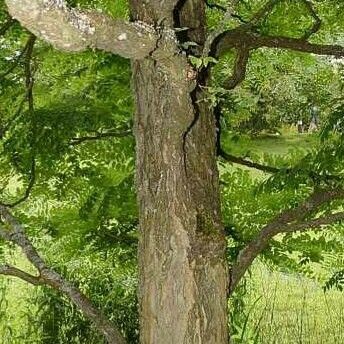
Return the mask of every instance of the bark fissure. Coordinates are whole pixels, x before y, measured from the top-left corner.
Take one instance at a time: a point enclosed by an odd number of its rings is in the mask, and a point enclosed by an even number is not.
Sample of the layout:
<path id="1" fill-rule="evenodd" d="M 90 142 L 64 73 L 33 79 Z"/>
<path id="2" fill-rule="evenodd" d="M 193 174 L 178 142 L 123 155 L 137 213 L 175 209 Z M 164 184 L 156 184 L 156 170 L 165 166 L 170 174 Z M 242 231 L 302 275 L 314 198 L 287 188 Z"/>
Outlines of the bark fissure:
<path id="1" fill-rule="evenodd" d="M 190 93 L 190 97 L 193 108 L 194 114 L 194 116 L 191 122 L 186 129 L 186 130 L 183 134 L 183 154 L 184 152 L 183 161 L 186 175 L 188 175 L 187 158 L 187 142 L 188 136 L 198 121 L 200 117 L 200 111 L 198 103 L 198 93 L 199 83 L 197 83 L 197 87 L 193 90 Z"/>
<path id="2" fill-rule="evenodd" d="M 227 344 L 227 299 L 228 271 L 225 256 L 225 238 L 223 234 L 220 213 L 218 179 L 215 156 L 215 122 L 209 105 L 205 102 L 202 87 L 206 83 L 204 71 L 196 71 L 188 61 L 188 54 L 198 54 L 190 49 L 180 52 L 180 42 L 174 42 L 174 54 L 165 60 L 166 40 L 165 36 L 150 60 L 133 62 L 133 74 L 136 98 L 135 133 L 137 144 L 137 182 L 140 213 L 140 240 L 139 249 L 140 283 L 139 294 L 141 319 L 141 343 L 150 343 L 192 344 L 196 343 Z M 204 25 L 203 1 L 189 0 L 178 3 L 180 21 L 176 22 L 176 11 L 171 11 L 171 19 L 166 21 L 176 27 L 188 27 L 186 41 L 202 42 L 203 31 L 198 28 Z M 140 20 L 147 15 L 148 9 L 135 1 L 136 18 Z M 156 13 L 153 7 L 149 13 Z"/>

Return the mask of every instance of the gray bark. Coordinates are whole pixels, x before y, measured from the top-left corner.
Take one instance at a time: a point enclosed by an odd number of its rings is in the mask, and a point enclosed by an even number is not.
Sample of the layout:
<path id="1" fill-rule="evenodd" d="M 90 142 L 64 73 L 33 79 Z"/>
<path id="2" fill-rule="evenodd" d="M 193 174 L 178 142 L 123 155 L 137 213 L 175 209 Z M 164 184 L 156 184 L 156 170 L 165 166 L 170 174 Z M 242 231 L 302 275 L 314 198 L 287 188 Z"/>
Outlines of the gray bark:
<path id="1" fill-rule="evenodd" d="M 214 116 L 199 87 L 199 72 L 195 71 L 175 45 L 175 54 L 167 61 L 154 58 L 164 55 L 165 44 L 163 40 L 153 56 L 142 61 L 133 62 L 133 73 L 136 102 L 135 133 L 137 144 L 137 184 L 140 215 L 140 234 L 139 257 L 140 281 L 139 292 L 141 331 L 141 343 L 148 344 L 157 343 L 193 343 L 228 344 L 227 324 L 227 299 L 228 271 L 225 256 L 226 243 L 221 223 L 218 178 L 215 153 L 216 134 Z M 188 38 L 203 43 L 204 9 L 202 1 L 187 1 L 181 12 L 180 25 L 191 28 L 193 36 Z M 160 12 L 159 1 L 147 3 L 132 1 L 134 16 L 153 24 Z M 165 23 L 174 22 L 170 11 Z"/>
<path id="2" fill-rule="evenodd" d="M 37 36 L 45 40 L 60 50 L 73 51 L 82 51 L 88 48 L 95 48 L 120 55 L 127 58 L 141 59 L 148 55 L 155 48 L 157 37 L 154 28 L 142 22 L 130 23 L 120 19 L 114 19 L 95 11 L 84 11 L 69 8 L 64 0 L 5 0 L 10 14 L 29 30 Z"/>

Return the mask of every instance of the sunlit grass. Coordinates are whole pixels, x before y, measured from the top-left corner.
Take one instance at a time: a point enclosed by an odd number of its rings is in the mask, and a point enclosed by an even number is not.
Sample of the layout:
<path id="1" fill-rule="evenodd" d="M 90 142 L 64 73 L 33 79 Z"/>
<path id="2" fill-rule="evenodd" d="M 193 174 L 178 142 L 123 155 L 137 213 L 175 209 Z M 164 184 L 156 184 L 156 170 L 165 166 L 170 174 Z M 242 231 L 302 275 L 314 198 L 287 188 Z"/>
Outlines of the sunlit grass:
<path id="1" fill-rule="evenodd" d="M 235 343 L 251 343 L 252 334 L 257 334 L 259 344 L 337 344 L 344 343 L 344 294 L 336 290 L 324 292 L 321 286 L 315 282 L 304 277 L 269 271 L 263 264 L 258 262 L 254 265 L 248 285 L 248 292 L 245 297 L 246 309 L 250 310 L 247 319 L 247 328 L 242 340 Z"/>

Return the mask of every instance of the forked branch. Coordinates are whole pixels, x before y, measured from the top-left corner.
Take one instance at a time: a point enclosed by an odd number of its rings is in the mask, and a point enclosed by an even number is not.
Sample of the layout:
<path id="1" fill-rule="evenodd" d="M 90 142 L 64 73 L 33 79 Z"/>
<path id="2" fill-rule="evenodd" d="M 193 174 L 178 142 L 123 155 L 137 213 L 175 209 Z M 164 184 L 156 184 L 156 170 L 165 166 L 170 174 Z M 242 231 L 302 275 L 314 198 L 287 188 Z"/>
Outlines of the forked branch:
<path id="1" fill-rule="evenodd" d="M 13 243 L 21 248 L 27 258 L 37 270 L 40 275 L 36 277 L 11 266 L 0 266 L 0 274 L 14 276 L 35 285 L 44 285 L 49 286 L 58 291 L 66 295 L 83 313 L 86 317 L 92 321 L 100 333 L 102 333 L 107 340 L 109 344 L 124 344 L 125 340 L 119 331 L 92 303 L 82 292 L 67 281 L 58 273 L 49 267 L 41 257 L 26 235 L 23 227 L 13 215 L 9 211 L 5 206 L 0 205 L 0 215 L 2 224 L 0 224 L 0 238 Z"/>
<path id="2" fill-rule="evenodd" d="M 254 260 L 260 253 L 268 247 L 271 238 L 281 233 L 288 233 L 312 229 L 316 229 L 344 220 L 344 212 L 337 213 L 322 217 L 305 220 L 307 216 L 313 214 L 323 205 L 332 201 L 344 198 L 344 189 L 338 189 L 336 190 L 319 190 L 310 195 L 308 199 L 293 209 L 286 210 L 279 215 L 262 229 L 256 236 L 239 254 L 231 270 L 230 293 L 233 292 L 243 276 Z"/>

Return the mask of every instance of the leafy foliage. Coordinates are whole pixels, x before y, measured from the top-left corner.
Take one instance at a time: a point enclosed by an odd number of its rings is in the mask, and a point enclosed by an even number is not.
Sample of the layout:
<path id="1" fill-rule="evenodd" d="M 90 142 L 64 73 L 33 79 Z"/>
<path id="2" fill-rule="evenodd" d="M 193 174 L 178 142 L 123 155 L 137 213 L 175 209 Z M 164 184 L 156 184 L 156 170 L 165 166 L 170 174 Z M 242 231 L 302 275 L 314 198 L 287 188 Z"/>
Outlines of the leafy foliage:
<path id="1" fill-rule="evenodd" d="M 29 34 L 15 23 L 0 41 L 0 195 L 2 201 L 13 202 L 24 193 L 32 176 L 32 161 L 36 163 L 34 186 L 29 198 L 15 211 L 18 218 L 26 224 L 28 233 L 51 265 L 83 290 L 125 334 L 131 344 L 138 341 L 138 323 L 136 294 L 137 278 L 136 252 L 138 237 L 138 220 L 134 182 L 134 144 L 132 135 L 95 140 L 86 139 L 100 134 L 128 131 L 132 125 L 133 102 L 130 87 L 130 66 L 127 60 L 108 54 L 91 51 L 76 55 L 57 52 L 42 42 L 36 43 L 32 63 L 34 74 L 34 112 L 30 112 L 26 101 L 24 48 Z M 234 55 L 230 53 L 220 61 L 209 58 L 193 58 L 191 62 L 197 69 L 216 63 L 212 87 L 208 90 L 211 103 L 225 105 L 222 121 L 222 146 L 249 159 L 280 168 L 280 172 L 268 176 L 220 163 L 223 219 L 228 237 L 228 260 L 233 263 L 239 252 L 266 224 L 284 209 L 288 209 L 302 201 L 314 186 L 342 187 L 343 172 L 343 119 L 344 105 L 342 96 L 343 68 L 341 62 L 302 54 L 261 49 L 252 54 L 245 82 L 232 92 L 225 91 L 221 86 L 232 70 Z M 343 290 L 343 232 L 340 224 L 328 231 L 278 235 L 263 254 L 262 259 L 269 267 L 308 276 L 320 281 L 326 290 L 333 287 Z M 36 317 L 32 331 L 36 331 L 40 343 L 101 343 L 101 339 L 92 327 L 68 301 L 51 291 L 43 288 L 37 291 L 32 302 L 38 308 L 28 314 Z M 280 132 L 301 118 L 307 124 L 310 120 L 310 107 L 316 103 L 320 108 L 322 128 L 321 137 L 311 136 L 307 149 L 296 149 L 274 154 L 273 147 L 259 152 L 253 148 L 251 137 Z M 259 32 L 297 37 L 303 35 L 312 22 L 306 7 L 299 1 L 282 1 L 270 15 L 259 23 Z M 337 32 L 344 14 L 342 1 L 316 1 L 326 29 L 312 39 L 320 42 L 324 37 L 338 40 L 332 34 Z M 243 299 L 246 289 L 245 282 L 233 298 L 234 338 L 244 341 L 250 309 L 244 309 Z M 95 1 L 71 0 L 69 5 L 100 9 L 115 17 L 128 18 L 128 1 L 99 0 Z M 238 14 L 245 20 L 249 19 L 265 1 L 239 1 Z M 208 10 L 209 30 L 216 30 L 223 19 L 222 12 Z M 343 208 L 342 202 L 335 202 L 320 210 L 321 214 Z M 3 1 L 0 5 L 0 23 L 8 20 Z M 248 337 L 255 343 L 258 334 L 250 333 Z M 5 244 L 0 244 L 0 259 Z M 226 5 L 229 1 L 223 0 L 219 4 Z M 75 144 L 80 137 L 86 140 Z"/>

